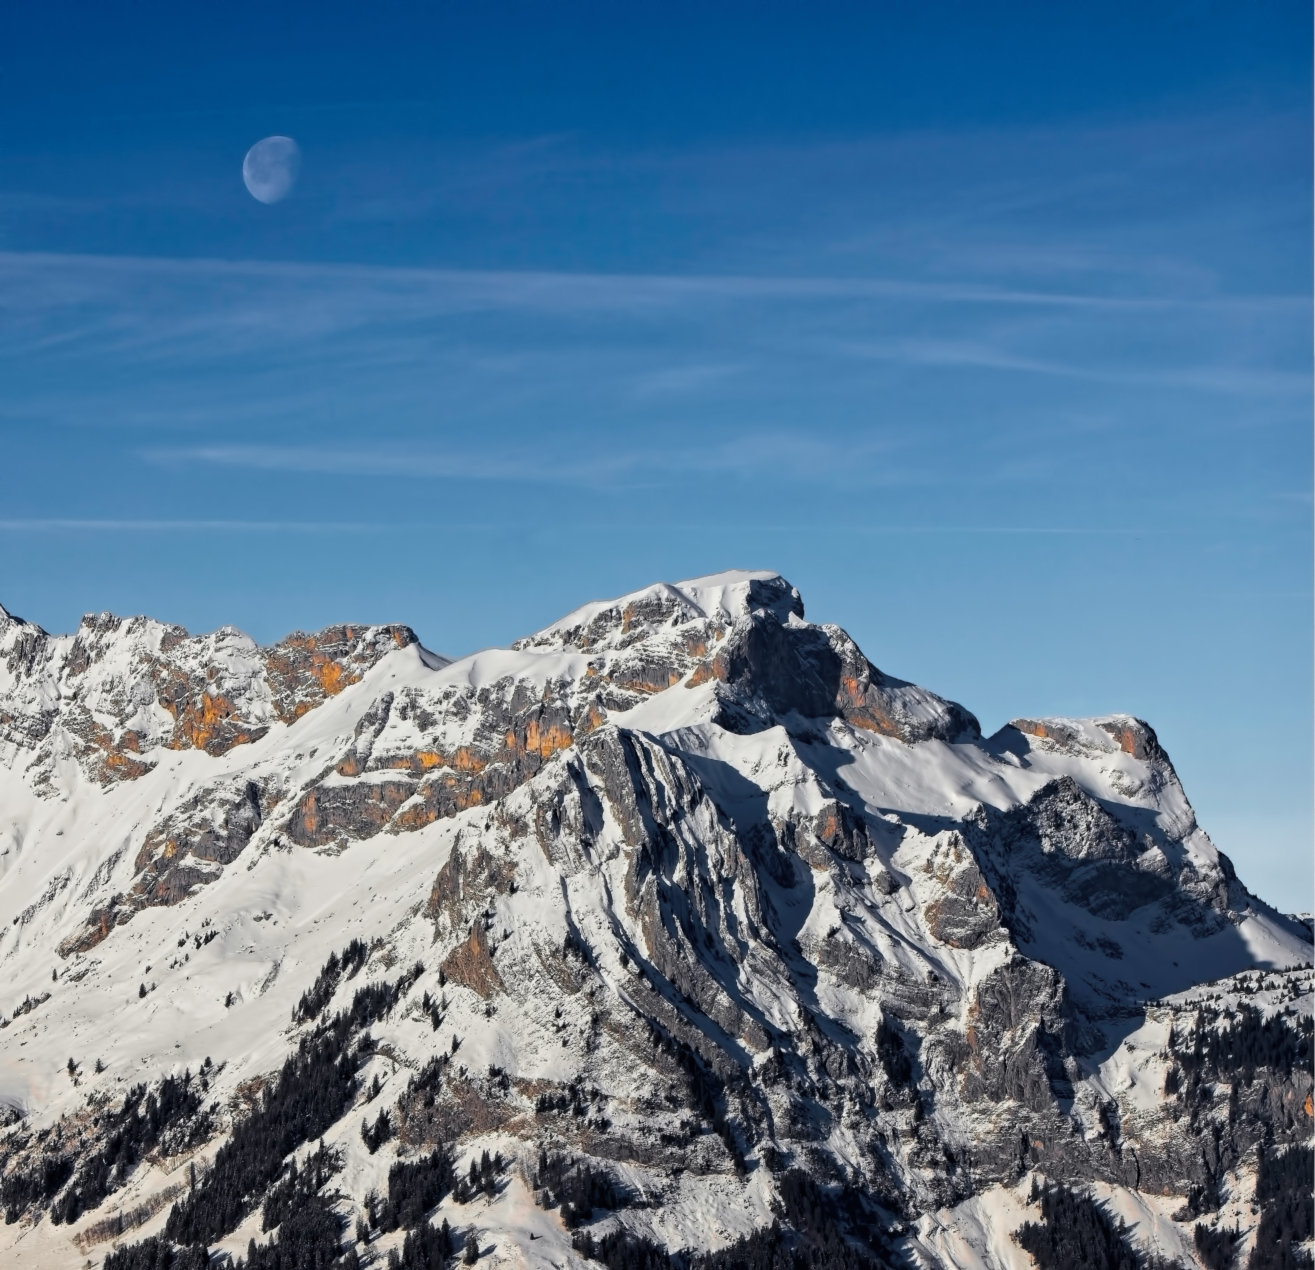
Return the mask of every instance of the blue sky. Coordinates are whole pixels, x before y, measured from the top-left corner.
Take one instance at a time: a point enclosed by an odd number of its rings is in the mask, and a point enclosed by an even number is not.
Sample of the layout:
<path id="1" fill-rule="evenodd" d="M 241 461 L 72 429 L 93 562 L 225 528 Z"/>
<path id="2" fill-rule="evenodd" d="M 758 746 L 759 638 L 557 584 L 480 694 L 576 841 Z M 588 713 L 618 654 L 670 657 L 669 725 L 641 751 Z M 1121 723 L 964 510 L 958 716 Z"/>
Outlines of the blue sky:
<path id="1" fill-rule="evenodd" d="M 240 6 L 9 6 L 0 22 L 0 603 L 52 630 L 70 629 L 85 610 L 145 611 L 201 631 L 231 621 L 265 640 L 339 619 L 405 621 L 451 655 L 513 639 L 587 599 L 726 567 L 776 567 L 802 588 L 811 616 L 846 626 L 880 667 L 965 702 L 991 730 L 1017 715 L 1130 711 L 1151 720 L 1175 760 L 1202 821 L 1257 891 L 1285 909 L 1311 906 L 1311 15 L 1300 3 L 1118 5 L 558 4 Z M 242 186 L 242 154 L 271 133 L 296 137 L 303 164 L 292 196 L 267 207 Z"/>

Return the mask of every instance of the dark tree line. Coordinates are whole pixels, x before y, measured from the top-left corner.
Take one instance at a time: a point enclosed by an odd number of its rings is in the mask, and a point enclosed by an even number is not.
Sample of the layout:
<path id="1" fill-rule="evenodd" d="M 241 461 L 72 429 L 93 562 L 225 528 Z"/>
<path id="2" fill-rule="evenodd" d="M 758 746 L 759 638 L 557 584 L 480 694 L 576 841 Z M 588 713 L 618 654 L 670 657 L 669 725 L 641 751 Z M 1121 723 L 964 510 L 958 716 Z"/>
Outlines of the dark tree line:
<path id="1" fill-rule="evenodd" d="M 72 1158 L 66 1153 L 59 1152 L 45 1155 L 21 1170 L 11 1170 L 0 1182 L 0 1203 L 4 1208 L 6 1224 L 12 1224 L 32 1205 L 49 1199 L 61 1189 L 73 1174 L 74 1166 Z"/>
<path id="2" fill-rule="evenodd" d="M 304 1022 L 318 1017 L 328 1005 L 342 979 L 354 977 L 364 965 L 369 953 L 367 945 L 361 939 L 353 939 L 341 954 L 331 954 L 311 988 L 302 995 L 292 1015 L 294 1023 Z"/>
<path id="3" fill-rule="evenodd" d="M 343 1013 L 300 1042 L 297 1052 L 287 1059 L 275 1083 L 266 1087 L 251 1114 L 235 1128 L 231 1138 L 221 1147 L 202 1183 L 171 1210 L 164 1233 L 176 1243 L 212 1242 L 233 1230 L 282 1170 L 285 1157 L 303 1143 L 321 1136 L 347 1111 L 356 1092 L 357 1056 L 350 1052 L 352 1029 L 349 1015 Z"/>
<path id="4" fill-rule="evenodd" d="M 130 1088 L 120 1111 L 102 1113 L 100 1127 L 106 1136 L 103 1143 L 77 1169 L 71 1186 L 57 1198 L 49 1213 L 54 1224 L 75 1222 L 84 1212 L 94 1209 L 110 1194 L 118 1189 L 141 1158 L 155 1148 L 172 1128 L 185 1126 L 184 1133 L 171 1139 L 170 1146 L 175 1150 L 185 1150 L 206 1140 L 213 1133 L 212 1114 L 203 1109 L 204 1096 L 208 1093 L 209 1060 L 195 1079 L 188 1070 L 180 1077 L 168 1076 L 155 1091 L 149 1092 L 142 1083 Z"/>
<path id="5" fill-rule="evenodd" d="M 466 1204 L 481 1193 L 492 1199 L 496 1195 L 498 1178 L 506 1167 L 506 1162 L 499 1152 L 491 1157 L 486 1149 L 478 1162 L 472 1158 L 467 1177 L 459 1177 L 454 1188 L 454 1196 L 459 1203 Z"/>
<path id="6" fill-rule="evenodd" d="M 434 1118 L 433 1109 L 442 1087 L 443 1073 L 449 1061 L 449 1055 L 444 1053 L 430 1059 L 420 1071 L 412 1076 L 398 1103 L 398 1116 L 404 1123 L 424 1118 L 431 1126 Z"/>
<path id="7" fill-rule="evenodd" d="M 415 1161 L 393 1163 L 389 1170 L 387 1199 L 366 1204 L 371 1226 L 382 1233 L 400 1229 L 418 1229 L 423 1225 L 426 1213 L 436 1206 L 453 1189 L 457 1179 L 451 1146 L 443 1143 L 427 1156 Z"/>
<path id="8" fill-rule="evenodd" d="M 302 1144 L 321 1136 L 348 1111 L 358 1089 L 357 1072 L 372 1043 L 364 1028 L 387 1014 L 424 971 L 419 962 L 395 984 L 377 983 L 358 988 L 349 1007 L 301 1038 L 296 1052 L 288 1057 L 276 1080 L 263 1090 L 257 1104 L 220 1149 L 204 1178 L 169 1212 L 163 1240 L 176 1245 L 203 1246 L 231 1232 L 268 1191 L 265 1229 L 278 1225 L 278 1239 L 262 1246 L 251 1242 L 245 1270 L 317 1270 L 339 1260 L 340 1222 L 318 1190 L 337 1166 L 335 1154 L 321 1149 L 299 1173 L 294 1168 L 283 1178 L 283 1161 Z M 314 1018 L 317 992 L 326 1001 L 325 984 L 336 984 L 345 970 L 356 974 L 369 954 L 365 944 L 355 939 L 340 956 L 334 954 L 297 1010 Z M 146 1242 L 120 1251 L 134 1257 Z M 116 1270 L 137 1270 L 136 1263 L 128 1262 Z M 141 1256 L 158 1256 L 155 1248 Z"/>
<path id="9" fill-rule="evenodd" d="M 145 1240 L 110 1253 L 106 1257 L 103 1264 L 104 1270 L 206 1270 L 209 1263 L 209 1253 L 205 1247 L 195 1247 L 175 1250 L 168 1241 L 157 1236 L 153 1236 Z"/>
<path id="10" fill-rule="evenodd" d="M 185 1200 L 173 1206 L 164 1233 L 176 1243 L 212 1242 L 235 1228 L 259 1197 L 282 1173 L 284 1159 L 300 1145 L 324 1134 L 349 1108 L 358 1088 L 356 1074 L 362 1055 L 368 1051 L 368 1036 L 355 1051 L 351 1042 L 363 1027 L 385 1015 L 418 977 L 419 966 L 396 984 L 371 984 L 357 990 L 349 1007 L 300 1041 L 297 1052 L 288 1058 L 276 1081 L 265 1089 L 257 1106 L 221 1148 L 204 1180 Z M 320 1203 L 307 1202 L 297 1225 L 299 1246 L 322 1249 L 327 1246 L 327 1222 L 319 1212 Z M 276 1254 L 257 1250 L 261 1258 Z"/>
<path id="11" fill-rule="evenodd" d="M 1257 1069 L 1268 1069 L 1286 1076 L 1299 1067 L 1309 1067 L 1311 1059 L 1312 1021 L 1307 1017 L 1296 1020 L 1277 1012 L 1267 1018 L 1255 1007 L 1244 1002 L 1236 1012 L 1222 1015 L 1211 1009 L 1199 1009 L 1192 1030 L 1183 1039 L 1171 1034 L 1169 1048 L 1189 1080 L 1197 1075 L 1226 1079 L 1239 1074 L 1246 1084 L 1252 1080 Z M 1222 1028 L 1216 1026 L 1221 1016 L 1227 1021 Z"/>
<path id="12" fill-rule="evenodd" d="M 541 1149 L 533 1180 L 536 1202 L 541 1208 L 549 1209 L 560 1206 L 562 1223 L 571 1230 L 590 1220 L 594 1209 L 617 1210 L 630 1203 L 630 1194 L 618 1185 L 606 1171 L 594 1167 L 586 1161 L 573 1162 L 569 1157 Z"/>
<path id="13" fill-rule="evenodd" d="M 585 1229 L 572 1237 L 575 1251 L 614 1270 L 876 1270 L 887 1263 L 877 1250 L 854 1243 L 846 1234 L 859 1235 L 876 1227 L 872 1215 L 862 1210 L 862 1202 L 853 1191 L 827 1192 L 800 1170 L 790 1170 L 781 1179 L 778 1219 L 768 1228 L 753 1232 L 718 1252 L 693 1255 L 671 1254 L 651 1241 L 620 1228 L 598 1238 Z"/>
<path id="14" fill-rule="evenodd" d="M 601 1263 L 610 1270 L 678 1270 L 679 1264 L 664 1248 L 623 1228 L 619 1228 L 596 1239 L 590 1231 L 577 1232 L 573 1237 L 572 1244 L 575 1251 L 587 1258 Z"/>
<path id="15" fill-rule="evenodd" d="M 655 1046 L 672 1057 L 688 1078 L 694 1108 L 703 1119 L 710 1124 L 721 1139 L 732 1159 L 738 1173 L 743 1174 L 745 1167 L 744 1158 L 725 1114 L 725 1082 L 707 1066 L 692 1046 L 680 1039 L 669 1035 L 650 1019 L 650 1038 Z"/>
<path id="16" fill-rule="evenodd" d="M 328 1267 L 355 1263 L 355 1253 L 344 1259 L 340 1257 L 341 1221 L 323 1197 L 313 1193 L 301 1197 L 299 1206 L 288 1212 L 278 1229 L 276 1239 L 258 1246 L 253 1238 L 249 1243 L 246 1260 L 238 1259 L 233 1270 L 324 1270 Z"/>
<path id="17" fill-rule="evenodd" d="M 262 1209 L 262 1230 L 269 1231 L 281 1226 L 291 1215 L 306 1205 L 317 1196 L 327 1182 L 342 1168 L 340 1153 L 321 1142 L 316 1152 L 309 1157 L 301 1169 L 292 1161 L 287 1172 L 268 1192 Z"/>
<path id="18" fill-rule="evenodd" d="M 395 983 L 379 982 L 368 984 L 357 990 L 346 1013 L 353 1027 L 362 1028 L 386 1017 L 400 998 L 406 994 L 423 972 L 423 964 L 417 964 Z"/>
<path id="19" fill-rule="evenodd" d="M 300 1145 L 323 1135 L 349 1108 L 357 1091 L 357 1069 L 369 1046 L 367 1035 L 355 1051 L 351 1041 L 367 1025 L 385 1016 L 423 971 L 419 964 L 394 984 L 376 983 L 357 989 L 350 1006 L 300 1040 L 297 1052 L 287 1058 L 277 1080 L 263 1091 L 259 1104 L 221 1148 L 203 1182 L 183 1201 L 175 1205 L 164 1228 L 167 1236 L 178 1243 L 211 1242 L 234 1229 L 271 1183 L 281 1175 L 284 1159 Z"/>
<path id="20" fill-rule="evenodd" d="M 1275 1152 L 1261 1151 L 1254 1201 L 1261 1206 L 1261 1217 L 1250 1262 L 1250 1270 L 1310 1270 L 1312 1259 L 1299 1245 L 1311 1239 L 1315 1214 L 1315 1151 L 1308 1145 Z"/>
<path id="21" fill-rule="evenodd" d="M 871 1235 L 881 1230 L 876 1214 L 869 1211 L 857 1190 L 846 1186 L 834 1191 L 822 1188 L 811 1176 L 799 1169 L 792 1169 L 781 1176 L 778 1186 L 778 1221 L 765 1230 L 759 1230 L 715 1254 L 707 1254 L 697 1259 L 695 1270 L 874 1270 L 881 1262 L 872 1246 Z"/>
<path id="22" fill-rule="evenodd" d="M 878 1057 L 891 1084 L 897 1087 L 905 1087 L 911 1083 L 913 1072 L 912 1065 L 900 1030 L 883 1017 L 878 1027 L 876 1035 L 876 1042 Z"/>
<path id="23" fill-rule="evenodd" d="M 592 1111 L 591 1102 L 601 1101 L 602 1096 L 596 1088 L 586 1088 L 579 1077 L 557 1091 L 544 1091 L 537 1095 L 535 1102 L 536 1115 L 545 1115 L 551 1113 L 569 1113 L 578 1119 L 587 1119 Z M 505 1074 L 498 1068 L 496 1073 L 505 1080 Z M 491 1069 L 490 1076 L 495 1075 Z"/>
<path id="24" fill-rule="evenodd" d="M 851 1186 L 845 1186 L 833 1191 L 822 1188 L 812 1177 L 801 1169 L 795 1168 L 782 1175 L 778 1185 L 780 1215 L 790 1227 L 813 1240 L 828 1241 L 838 1230 L 869 1231 L 879 1229 L 875 1214 L 869 1209 L 858 1191 Z"/>
<path id="25" fill-rule="evenodd" d="M 389 1251 L 388 1270 L 442 1270 L 457 1250 L 456 1239 L 445 1219 L 439 1227 L 423 1224 L 407 1233 L 400 1252 L 396 1249 Z"/>
<path id="26" fill-rule="evenodd" d="M 392 1123 L 386 1109 L 381 1109 L 377 1117 L 372 1123 L 368 1118 L 362 1122 L 361 1133 L 362 1140 L 371 1155 L 375 1154 L 381 1145 L 392 1136 Z"/>
<path id="27" fill-rule="evenodd" d="M 1194 1244 L 1199 1257 L 1206 1270 L 1228 1270 L 1232 1265 L 1240 1232 L 1235 1228 L 1213 1228 L 1198 1223 L 1194 1229 Z"/>
<path id="28" fill-rule="evenodd" d="M 802 1237 L 777 1222 L 767 1229 L 756 1231 L 717 1253 L 706 1254 L 695 1259 L 692 1270 L 876 1270 L 880 1263 L 867 1251 L 847 1242 L 836 1233 L 826 1239 Z"/>
<path id="29" fill-rule="evenodd" d="M 411 1078 L 408 1089 L 409 1094 L 422 1096 L 425 1107 L 432 1107 L 436 1096 L 441 1090 L 444 1071 L 449 1061 L 449 1055 L 441 1054 L 429 1059 L 423 1068 Z"/>
<path id="30" fill-rule="evenodd" d="M 1016 1242 L 1034 1257 L 1039 1270 L 1147 1270 L 1129 1240 L 1127 1227 L 1088 1195 L 1057 1184 L 1040 1187 L 1034 1182 L 1031 1197 L 1033 1202 L 1041 1201 L 1041 1222 L 1027 1222 L 1013 1235 Z"/>
<path id="31" fill-rule="evenodd" d="M 442 1003 L 433 1000 L 427 990 L 422 996 L 422 1008 L 431 1021 L 431 1030 L 437 1031 L 443 1022 Z"/>

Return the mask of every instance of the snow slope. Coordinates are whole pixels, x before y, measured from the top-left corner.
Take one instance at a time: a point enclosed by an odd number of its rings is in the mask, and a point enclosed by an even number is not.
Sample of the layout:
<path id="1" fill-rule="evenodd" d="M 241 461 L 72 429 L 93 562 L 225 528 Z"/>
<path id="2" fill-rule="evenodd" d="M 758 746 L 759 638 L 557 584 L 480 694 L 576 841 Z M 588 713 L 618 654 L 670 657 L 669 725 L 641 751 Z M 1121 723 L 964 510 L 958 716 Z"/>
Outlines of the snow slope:
<path id="1" fill-rule="evenodd" d="M 673 1249 L 717 1249 L 770 1222 L 779 1181 L 792 1166 L 870 1196 L 889 1256 L 955 1266 L 1017 1267 L 1028 1260 L 1012 1241 L 1032 1172 L 1089 1187 L 1155 1225 L 1157 1244 L 1190 1261 L 1190 1219 L 1172 1220 L 1213 1168 L 1241 1178 L 1261 1139 L 1298 1140 L 1310 1131 L 1309 1073 L 1273 1072 L 1263 1109 L 1229 1118 L 1224 1087 L 1187 1129 L 1165 1091 L 1169 1034 L 1201 983 L 1271 971 L 1271 1009 L 1309 1008 L 1310 930 L 1251 897 L 1200 825 L 1152 729 L 1134 718 L 1020 720 L 987 739 L 964 708 L 876 670 L 839 627 L 809 624 L 799 594 L 775 573 L 727 572 L 586 605 L 515 645 L 450 662 L 425 650 L 406 627 L 339 627 L 263 649 L 230 627 L 202 638 L 145 618 L 87 617 L 75 636 L 53 637 L 0 611 L 0 1098 L 12 1122 L 0 1142 L 0 1182 L 99 1149 L 94 1117 L 134 1084 L 207 1067 L 216 1131 L 194 1152 L 153 1154 L 73 1224 L 39 1220 L 53 1196 L 14 1207 L 0 1238 L 5 1265 L 73 1266 L 160 1229 L 189 1164 L 201 1169 L 312 1024 L 292 1012 L 330 956 L 358 937 L 371 946 L 364 970 L 339 985 L 329 1011 L 348 1005 L 356 988 L 423 967 L 399 1003 L 372 1026 L 356 1104 L 325 1137 L 344 1153 L 335 1205 L 352 1226 L 370 1189 L 387 1190 L 388 1166 L 443 1136 L 463 1158 L 490 1148 L 514 1161 L 495 1199 L 442 1205 L 453 1227 L 476 1228 L 495 1264 L 577 1263 L 557 1212 L 535 1207 L 531 1175 L 541 1145 L 597 1161 L 641 1202 L 594 1216 L 599 1233 L 619 1223 Z M 434 1120 L 412 1119 L 406 1084 L 437 1054 L 449 1056 Z M 360 1137 L 366 1108 L 391 1108 L 399 1132 L 374 1154 Z M 239 1255 L 262 1233 L 258 1208 L 218 1246 Z M 1223 1116 L 1228 1125 L 1207 1165 L 1191 1136 Z"/>

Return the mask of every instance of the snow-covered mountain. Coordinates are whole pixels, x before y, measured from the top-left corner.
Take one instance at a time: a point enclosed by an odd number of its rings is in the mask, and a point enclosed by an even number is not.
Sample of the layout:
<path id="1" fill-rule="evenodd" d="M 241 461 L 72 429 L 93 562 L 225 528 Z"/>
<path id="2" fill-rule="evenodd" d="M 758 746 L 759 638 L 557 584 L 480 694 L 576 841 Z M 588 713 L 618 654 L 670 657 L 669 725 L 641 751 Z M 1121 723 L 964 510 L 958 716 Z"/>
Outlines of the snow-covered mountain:
<path id="1" fill-rule="evenodd" d="M 1262 1265 L 1289 1197 L 1284 1148 L 1311 1139 L 1311 929 L 1252 897 L 1200 826 L 1154 730 L 1134 717 L 1019 720 L 986 738 L 965 708 L 877 670 L 840 627 L 808 623 L 798 591 L 773 573 L 729 572 L 587 605 L 517 644 L 452 661 L 426 651 L 406 626 L 340 626 L 264 648 L 230 627 L 200 638 L 152 619 L 89 615 L 73 636 L 55 637 L 0 610 L 0 1201 L 4 1266 L 165 1265 L 228 1255 L 255 1264 L 440 1264 L 441 1224 L 490 1263 L 528 1266 L 745 1265 L 1055 1266 L 1080 1218 L 1146 1263 Z"/>

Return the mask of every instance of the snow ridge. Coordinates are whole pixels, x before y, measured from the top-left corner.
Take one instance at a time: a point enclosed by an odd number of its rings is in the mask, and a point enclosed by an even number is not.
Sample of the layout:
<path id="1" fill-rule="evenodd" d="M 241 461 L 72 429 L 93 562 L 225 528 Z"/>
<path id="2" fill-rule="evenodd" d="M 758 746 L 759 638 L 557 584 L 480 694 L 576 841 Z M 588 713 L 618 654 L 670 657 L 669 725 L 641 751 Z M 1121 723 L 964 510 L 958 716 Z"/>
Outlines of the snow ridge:
<path id="1" fill-rule="evenodd" d="M 1133 1238 L 1192 1262 L 1192 1225 L 1247 1208 L 1258 1153 L 1310 1135 L 1309 1067 L 1273 1059 L 1310 1019 L 1311 931 L 1253 898 L 1202 828 L 1152 727 L 1130 716 L 1016 721 L 987 738 L 964 707 L 878 670 L 839 626 L 808 622 L 798 591 L 776 573 L 733 570 L 587 604 L 511 646 L 452 661 L 428 652 L 406 626 L 336 626 L 263 648 L 232 627 L 202 637 L 151 619 L 88 615 L 73 636 L 53 636 L 0 610 L 0 1105 L 1 1257 L 7 1265 L 74 1266 L 165 1230 L 193 1165 L 203 1182 L 219 1148 L 259 1105 L 254 1096 L 343 1009 L 342 1062 L 355 1065 L 323 1143 L 337 1155 L 319 1200 L 342 1218 L 342 1249 L 381 1259 L 406 1236 L 386 1219 L 358 1246 L 368 1193 L 389 1194 L 389 1169 L 452 1143 L 460 1173 L 491 1152 L 476 1192 L 447 1191 L 428 1214 L 514 1265 L 588 1265 L 573 1222 L 597 1241 L 618 1228 L 670 1250 L 716 1251 L 769 1224 L 783 1202 L 789 1239 L 812 1237 L 789 1213 L 805 1176 L 849 1238 L 888 1264 L 1022 1266 L 1011 1231 L 1038 1214 L 1028 1189 L 1035 1174 L 1080 1187 L 1129 1215 Z M 156 1091 L 185 1075 L 206 1099 L 93 1192 L 73 1162 L 102 1149 L 136 1082 Z M 1204 992 L 1267 1031 L 1270 1066 L 1202 1071 L 1183 1046 L 1207 1020 Z M 262 1231 L 262 1191 L 211 1247 L 241 1257 Z M 588 1178 L 591 1200 L 537 1197 Z M 319 1139 L 293 1151 L 305 1166 Z"/>

